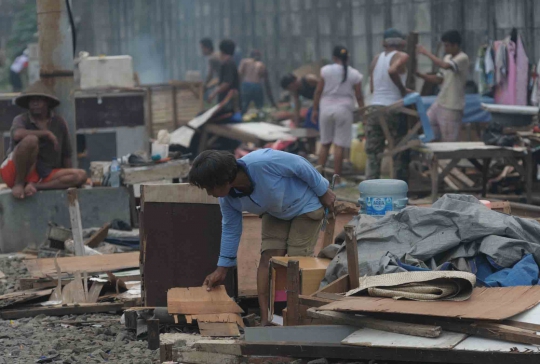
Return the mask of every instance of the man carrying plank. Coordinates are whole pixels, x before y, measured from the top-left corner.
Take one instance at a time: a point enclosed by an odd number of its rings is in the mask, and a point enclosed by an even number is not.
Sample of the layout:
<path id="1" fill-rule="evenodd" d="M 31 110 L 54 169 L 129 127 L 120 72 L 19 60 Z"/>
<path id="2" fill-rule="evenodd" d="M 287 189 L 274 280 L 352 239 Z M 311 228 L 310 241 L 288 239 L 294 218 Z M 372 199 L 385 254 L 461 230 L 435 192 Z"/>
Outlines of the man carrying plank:
<path id="1" fill-rule="evenodd" d="M 223 218 L 221 248 L 217 269 L 205 279 L 204 284 L 209 290 L 225 281 L 228 269 L 236 265 L 236 256 L 242 232 L 242 212 L 247 211 L 262 216 L 262 238 L 261 257 L 257 274 L 257 286 L 259 303 L 261 311 L 261 322 L 263 326 L 268 324 L 268 275 L 270 259 L 275 256 L 312 256 L 326 207 L 333 213 L 335 195 L 329 188 L 329 182 L 305 159 L 296 155 L 268 149 L 262 149 L 251 153 L 238 160 L 229 152 L 209 150 L 202 153 L 194 160 L 189 176 L 189 183 L 206 190 L 209 195 L 219 198 Z"/>

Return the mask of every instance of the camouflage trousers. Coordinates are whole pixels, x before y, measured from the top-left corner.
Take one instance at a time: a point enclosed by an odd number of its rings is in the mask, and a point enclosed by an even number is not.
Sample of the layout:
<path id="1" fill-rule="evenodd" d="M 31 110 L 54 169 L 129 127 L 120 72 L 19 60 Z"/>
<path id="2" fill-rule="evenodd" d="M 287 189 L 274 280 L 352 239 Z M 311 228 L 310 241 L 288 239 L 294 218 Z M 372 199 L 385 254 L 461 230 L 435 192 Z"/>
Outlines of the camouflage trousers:
<path id="1" fill-rule="evenodd" d="M 381 175 L 381 170 L 382 154 L 385 149 L 386 138 L 377 118 L 370 118 L 369 114 L 384 107 L 382 106 L 370 106 L 367 110 L 366 114 L 367 118 L 366 133 L 366 138 L 367 168 L 368 172 L 366 178 L 369 179 L 378 179 Z M 390 133 L 394 139 L 395 146 L 399 143 L 408 132 L 407 114 L 386 114 L 386 120 Z M 396 179 L 403 180 L 407 182 L 409 177 L 410 149 L 397 154 L 393 157 L 394 173 Z"/>

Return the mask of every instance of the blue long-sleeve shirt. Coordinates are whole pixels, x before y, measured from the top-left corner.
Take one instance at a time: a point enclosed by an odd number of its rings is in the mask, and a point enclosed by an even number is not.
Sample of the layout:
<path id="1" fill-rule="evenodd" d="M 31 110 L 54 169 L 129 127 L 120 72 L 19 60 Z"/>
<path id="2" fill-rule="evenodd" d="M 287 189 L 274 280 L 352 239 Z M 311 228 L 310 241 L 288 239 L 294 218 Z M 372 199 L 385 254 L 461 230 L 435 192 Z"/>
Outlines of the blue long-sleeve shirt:
<path id="1" fill-rule="evenodd" d="M 235 266 L 237 252 L 242 232 L 242 212 L 245 211 L 260 215 L 267 213 L 279 219 L 290 220 L 300 215 L 314 211 L 322 207 L 319 197 L 325 194 L 329 186 L 329 182 L 304 158 L 293 154 L 269 149 L 262 149 L 251 153 L 238 160 L 238 164 L 248 175 L 253 185 L 253 191 L 249 196 L 235 197 L 231 194 L 219 199 L 222 215 L 222 227 L 221 250 L 217 266 L 228 267 Z"/>

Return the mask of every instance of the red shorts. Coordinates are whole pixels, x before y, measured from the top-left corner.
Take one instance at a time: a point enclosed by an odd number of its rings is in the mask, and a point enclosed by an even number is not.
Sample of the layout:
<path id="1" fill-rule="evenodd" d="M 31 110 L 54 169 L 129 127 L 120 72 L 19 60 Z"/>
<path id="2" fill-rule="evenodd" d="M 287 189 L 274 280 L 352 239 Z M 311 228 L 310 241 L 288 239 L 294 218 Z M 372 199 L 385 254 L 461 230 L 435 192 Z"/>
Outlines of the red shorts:
<path id="1" fill-rule="evenodd" d="M 10 154 L 0 167 L 0 175 L 5 184 L 10 188 L 14 186 L 16 178 L 16 170 L 14 161 L 12 159 L 12 154 Z M 37 184 L 47 182 L 51 180 L 52 178 L 60 169 L 53 169 L 49 175 L 45 178 L 41 178 L 34 167 L 26 177 L 25 182 L 28 183 L 33 183 Z"/>

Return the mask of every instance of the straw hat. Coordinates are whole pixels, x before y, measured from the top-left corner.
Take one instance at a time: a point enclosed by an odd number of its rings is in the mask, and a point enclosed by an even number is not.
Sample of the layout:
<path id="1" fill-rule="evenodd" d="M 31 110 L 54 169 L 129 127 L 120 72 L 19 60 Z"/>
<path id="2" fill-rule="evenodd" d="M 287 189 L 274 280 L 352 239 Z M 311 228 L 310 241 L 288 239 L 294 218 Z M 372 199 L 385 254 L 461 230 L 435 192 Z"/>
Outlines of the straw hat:
<path id="1" fill-rule="evenodd" d="M 16 104 L 21 107 L 27 109 L 29 108 L 29 102 L 30 98 L 35 97 L 42 97 L 46 99 L 49 103 L 49 107 L 52 109 L 56 107 L 60 104 L 60 100 L 54 96 L 50 89 L 40 80 L 38 80 L 21 93 L 15 100 Z"/>

